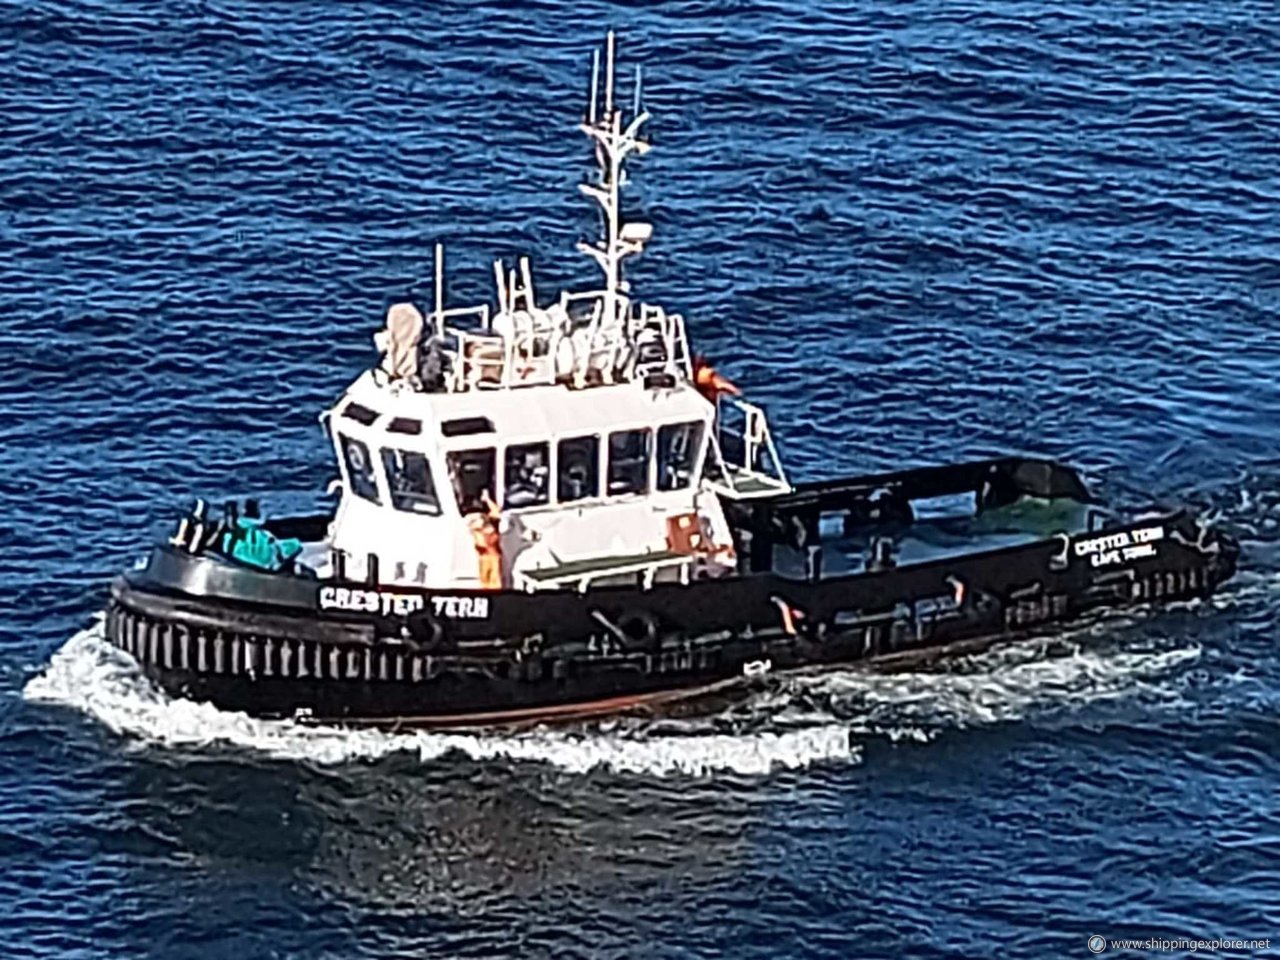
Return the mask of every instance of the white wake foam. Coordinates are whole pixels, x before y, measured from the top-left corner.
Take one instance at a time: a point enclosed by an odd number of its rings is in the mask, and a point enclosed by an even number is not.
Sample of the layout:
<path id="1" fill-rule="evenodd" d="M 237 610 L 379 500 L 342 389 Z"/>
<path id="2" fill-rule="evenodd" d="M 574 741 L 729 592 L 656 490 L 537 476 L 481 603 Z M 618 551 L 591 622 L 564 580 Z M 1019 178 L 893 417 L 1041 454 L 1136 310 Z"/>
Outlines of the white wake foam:
<path id="1" fill-rule="evenodd" d="M 145 743 L 180 748 L 225 744 L 255 750 L 276 758 L 326 764 L 375 759 L 398 753 L 416 754 L 425 762 L 435 761 L 456 750 L 477 760 L 504 759 L 546 762 L 575 773 L 603 766 L 619 771 L 657 775 L 678 774 L 704 775 L 718 770 L 759 776 L 774 770 L 805 767 L 821 761 L 857 759 L 857 750 L 850 744 L 848 727 L 829 718 L 823 723 L 778 732 L 766 731 L 738 734 L 680 733 L 678 725 L 664 724 L 660 735 L 647 735 L 643 729 L 614 725 L 611 729 L 541 730 L 520 734 L 477 735 L 423 732 L 393 733 L 300 725 L 289 721 L 266 721 L 165 695 L 142 676 L 134 660 L 104 641 L 101 620 L 76 634 L 54 654 L 45 672 L 27 682 L 24 698 L 78 708 L 117 733 Z"/>
<path id="2" fill-rule="evenodd" d="M 1169 682 L 1183 667 L 1201 658 L 1201 648 L 1195 645 L 1159 650 L 1127 650 L 1097 645 L 1097 635 L 1091 642 L 1058 638 L 1024 641 L 996 647 L 979 654 L 954 658 L 941 669 L 884 673 L 860 669 L 798 677 L 791 682 L 795 691 L 819 713 L 828 712 L 847 718 L 851 733 L 927 741 L 942 730 L 983 726 L 1020 720 L 1049 711 L 1064 711 L 1107 700 L 1173 701 L 1181 696 L 1178 685 Z M 1090 634 L 1103 634 L 1112 624 L 1086 630 Z"/>
<path id="3" fill-rule="evenodd" d="M 1106 640 L 1116 623 L 1100 623 L 1063 636 L 1000 646 L 979 654 L 950 658 L 942 668 L 881 672 L 856 668 L 784 678 L 744 706 L 745 732 L 723 732 L 727 724 L 705 721 L 619 722 L 588 727 L 487 734 L 354 730 L 257 719 L 164 694 L 144 678 L 133 659 L 104 641 L 101 620 L 75 635 L 53 656 L 45 672 L 27 682 L 24 697 L 78 708 L 117 733 L 145 745 L 192 749 L 215 743 L 250 749 L 281 759 L 330 765 L 406 753 L 432 763 L 455 751 L 477 760 L 511 760 L 548 763 L 577 774 L 599 767 L 653 775 L 706 775 L 720 770 L 753 776 L 830 761 L 856 762 L 861 753 L 856 741 L 872 737 L 928 742 L 944 730 L 986 726 L 1112 699 L 1169 701 L 1181 695 L 1172 677 L 1202 654 L 1198 646 L 1152 650 L 1120 649 Z"/>

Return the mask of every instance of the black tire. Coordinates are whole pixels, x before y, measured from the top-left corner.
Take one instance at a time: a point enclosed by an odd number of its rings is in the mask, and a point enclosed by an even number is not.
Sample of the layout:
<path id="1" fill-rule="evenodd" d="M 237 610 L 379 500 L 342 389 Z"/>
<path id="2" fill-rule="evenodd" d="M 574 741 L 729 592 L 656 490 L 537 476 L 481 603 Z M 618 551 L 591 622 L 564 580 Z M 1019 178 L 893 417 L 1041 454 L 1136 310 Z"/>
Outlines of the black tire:
<path id="1" fill-rule="evenodd" d="M 654 650 L 660 645 L 660 630 L 656 618 L 649 611 L 633 611 L 622 614 L 618 619 L 618 628 L 625 638 L 624 644 L 628 649 L 643 650 Z"/>
<path id="2" fill-rule="evenodd" d="M 429 614 L 419 612 L 406 617 L 405 625 L 408 631 L 410 643 L 416 651 L 424 653 L 437 653 L 454 649 L 454 643 L 442 623 Z"/>

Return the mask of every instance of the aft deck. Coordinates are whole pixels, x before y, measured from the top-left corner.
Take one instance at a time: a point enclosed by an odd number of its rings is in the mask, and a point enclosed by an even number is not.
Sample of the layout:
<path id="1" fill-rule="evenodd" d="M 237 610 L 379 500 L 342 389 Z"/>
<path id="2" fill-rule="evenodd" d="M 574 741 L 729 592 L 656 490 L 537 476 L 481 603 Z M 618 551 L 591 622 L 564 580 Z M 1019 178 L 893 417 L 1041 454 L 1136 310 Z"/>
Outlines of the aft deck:
<path id="1" fill-rule="evenodd" d="M 1063 534 L 1071 535 L 1086 531 L 1098 507 L 1076 473 L 1051 461 L 1012 457 L 943 467 L 929 467 L 879 475 L 798 485 L 792 493 L 742 505 L 732 516 L 747 542 L 748 570 L 808 578 L 847 575 L 886 565 L 901 566 L 1030 543 Z"/>
<path id="2" fill-rule="evenodd" d="M 877 541 L 889 541 L 893 562 L 897 567 L 1027 544 L 1062 534 L 1072 535 L 1088 530 L 1088 505 L 1069 500 L 1049 500 L 1027 497 L 1005 506 L 987 509 L 976 515 L 921 517 L 907 524 L 893 523 L 860 527 L 846 532 L 840 520 L 822 525 L 817 543 L 821 548 L 821 575 L 828 578 L 866 571 Z M 798 578 L 810 576 L 810 543 L 802 549 L 789 545 L 775 547 L 774 570 L 781 575 Z"/>

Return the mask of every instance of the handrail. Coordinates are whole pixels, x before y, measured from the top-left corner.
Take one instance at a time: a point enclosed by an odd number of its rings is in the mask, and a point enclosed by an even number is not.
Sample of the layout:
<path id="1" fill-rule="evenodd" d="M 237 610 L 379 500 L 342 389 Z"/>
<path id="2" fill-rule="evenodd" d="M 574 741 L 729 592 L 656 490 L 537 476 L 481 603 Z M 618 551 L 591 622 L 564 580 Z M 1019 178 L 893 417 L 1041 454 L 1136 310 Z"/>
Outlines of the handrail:
<path id="1" fill-rule="evenodd" d="M 712 434 L 710 452 L 712 470 L 719 469 L 720 477 L 710 476 L 709 480 L 723 495 L 736 499 L 792 492 L 791 487 L 770 433 L 766 416 L 761 408 L 737 397 L 720 395 L 717 405 L 716 431 Z M 730 462 L 724 455 L 721 436 L 740 436 L 742 443 L 742 463 Z M 728 431 L 720 411 L 723 406 L 737 408 L 744 416 L 741 433 Z M 766 456 L 771 469 L 761 469 L 762 454 Z"/>
<path id="2" fill-rule="evenodd" d="M 632 300 L 624 293 L 615 291 L 614 302 L 619 311 L 614 323 L 606 315 L 605 290 L 563 291 L 549 307 L 493 314 L 489 304 L 434 310 L 429 317 L 438 332 L 434 343 L 450 364 L 444 387 L 449 393 L 476 389 L 507 389 L 555 383 L 560 374 L 571 375 L 576 386 L 585 386 L 593 369 L 608 383 L 637 376 L 632 348 L 644 330 L 657 330 L 671 371 L 692 379 L 692 359 L 684 318 L 657 305 Z M 558 369 L 566 339 L 574 345 L 572 369 Z M 591 316 L 571 319 L 570 305 L 591 303 Z"/>

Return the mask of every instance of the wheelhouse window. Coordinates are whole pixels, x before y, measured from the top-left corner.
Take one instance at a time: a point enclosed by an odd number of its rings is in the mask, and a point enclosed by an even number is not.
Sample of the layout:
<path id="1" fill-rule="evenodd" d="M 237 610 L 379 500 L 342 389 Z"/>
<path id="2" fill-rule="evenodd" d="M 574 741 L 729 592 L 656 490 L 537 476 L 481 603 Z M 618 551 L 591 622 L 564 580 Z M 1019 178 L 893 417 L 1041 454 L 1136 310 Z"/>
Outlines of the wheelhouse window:
<path id="1" fill-rule="evenodd" d="M 506 448 L 504 470 L 504 507 L 521 508 L 546 504 L 549 499 L 550 461 L 550 448 L 547 442 L 510 446 Z"/>
<path id="2" fill-rule="evenodd" d="M 703 422 L 696 421 L 687 423 L 666 425 L 659 427 L 657 438 L 657 489 L 663 491 L 686 489 L 693 482 L 693 473 L 701 446 L 703 431 Z"/>
<path id="3" fill-rule="evenodd" d="M 421 514 L 438 515 L 442 512 L 426 456 L 422 453 L 391 448 L 383 448 L 381 452 L 382 461 L 393 506 L 399 510 Z"/>
<path id="4" fill-rule="evenodd" d="M 344 408 L 341 415 L 345 417 L 367 426 L 373 424 L 379 416 L 378 412 L 356 402 L 351 400 Z"/>
<path id="5" fill-rule="evenodd" d="M 339 434 L 339 439 L 346 472 L 349 489 L 358 496 L 376 504 L 380 503 L 373 464 L 367 445 L 360 440 Z"/>
<path id="6" fill-rule="evenodd" d="M 609 451 L 607 491 L 610 496 L 646 493 L 649 485 L 649 464 L 652 442 L 652 432 L 648 429 L 613 432 L 609 438 Z"/>
<path id="7" fill-rule="evenodd" d="M 495 492 L 495 468 L 496 454 L 493 448 L 449 452 L 446 458 L 459 509 L 464 514 L 485 510 L 484 496 L 494 497 Z"/>
<path id="8" fill-rule="evenodd" d="M 599 438 L 595 436 L 583 436 L 559 441 L 557 448 L 557 499 L 561 502 L 569 502 L 599 496 Z"/>

